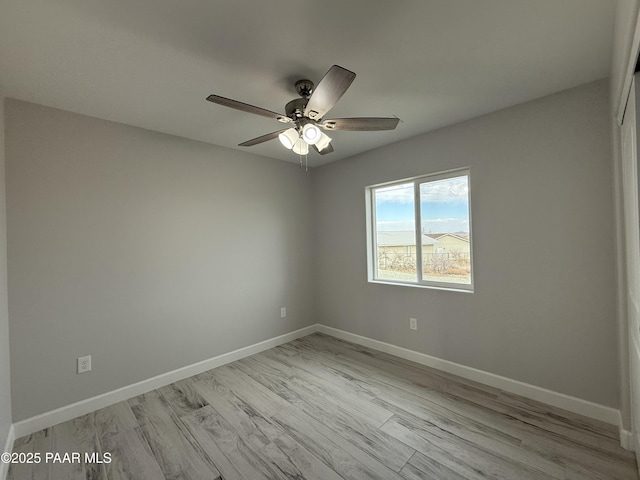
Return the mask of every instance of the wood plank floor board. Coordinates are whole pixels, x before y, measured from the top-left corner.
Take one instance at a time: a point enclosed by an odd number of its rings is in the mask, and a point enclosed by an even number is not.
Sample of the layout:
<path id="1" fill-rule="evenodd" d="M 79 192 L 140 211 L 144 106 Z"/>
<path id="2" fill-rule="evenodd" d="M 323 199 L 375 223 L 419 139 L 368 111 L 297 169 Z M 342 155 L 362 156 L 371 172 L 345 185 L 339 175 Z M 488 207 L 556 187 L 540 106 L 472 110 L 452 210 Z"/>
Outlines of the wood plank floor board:
<path id="1" fill-rule="evenodd" d="M 290 402 L 300 410 L 327 427 L 344 439 L 360 446 L 361 449 L 373 457 L 386 463 L 392 470 L 399 471 L 415 451 L 396 439 L 388 435 L 383 431 L 364 420 L 351 414 L 333 401 L 315 396 L 302 394 L 300 398 Z M 289 385 L 288 390 L 296 389 Z"/>
<path id="2" fill-rule="evenodd" d="M 509 406 L 521 412 L 523 411 L 529 416 L 533 418 L 541 418 L 545 423 L 544 428 L 547 428 L 549 423 L 555 423 L 576 429 L 582 434 L 589 433 L 598 437 L 606 437 L 610 439 L 613 444 L 619 441 L 619 433 L 617 427 L 595 419 L 586 418 L 581 415 L 549 405 L 543 404 L 509 392 L 501 392 L 498 398 L 505 407 Z M 628 452 L 630 456 L 634 456 L 633 452 Z"/>
<path id="3" fill-rule="evenodd" d="M 234 363 L 234 367 L 263 387 L 270 391 L 278 397 L 285 401 L 285 405 L 297 405 L 304 401 L 299 393 L 290 387 L 290 383 L 286 378 L 282 378 L 277 372 L 270 371 L 261 367 L 255 359 L 247 358 Z"/>
<path id="4" fill-rule="evenodd" d="M 360 449 L 360 445 L 355 445 L 334 434 L 331 430 L 311 417 L 301 412 L 296 407 L 282 412 L 275 416 L 274 420 L 285 429 L 288 434 L 308 450 L 320 458 L 343 478 L 351 480 L 397 480 L 402 478 L 395 472 Z"/>
<path id="5" fill-rule="evenodd" d="M 327 358 L 324 363 L 324 367 L 327 371 L 338 372 L 342 369 L 349 372 L 348 377 L 350 382 L 360 385 L 362 389 L 367 389 L 374 398 L 373 403 L 383 403 L 386 409 L 395 413 L 400 409 L 407 409 L 432 421 L 444 424 L 455 422 L 471 427 L 470 432 L 486 433 L 490 438 L 517 445 L 522 441 L 516 432 L 493 428 L 495 417 L 478 419 L 476 415 L 471 415 L 472 411 L 467 405 L 457 406 L 457 399 L 447 398 L 415 384 L 406 384 L 392 377 L 378 374 L 375 370 L 359 370 L 352 365 L 339 365 Z M 387 403 L 383 399 L 388 399 Z"/>
<path id="6" fill-rule="evenodd" d="M 567 421 L 571 423 L 587 420 L 583 425 L 586 430 L 608 437 L 614 440 L 618 438 L 619 434 L 617 426 L 597 419 L 587 418 L 583 415 L 540 402 L 531 399 L 517 394 L 505 391 L 501 391 L 499 396 L 506 404 L 510 404 L 516 407 L 521 406 L 529 410 L 533 413 L 535 412 L 556 417 L 561 421 Z"/>
<path id="7" fill-rule="evenodd" d="M 167 402 L 157 390 L 147 394 L 141 395 L 132 399 L 128 402 L 155 457 L 167 480 L 181 479 L 186 480 L 197 480 L 205 478 L 218 479 L 220 475 L 215 466 L 201 454 L 201 448 L 195 441 L 172 410 Z"/>
<path id="8" fill-rule="evenodd" d="M 408 480 L 469 480 L 467 478 L 441 464 L 429 457 L 422 455 L 414 455 L 401 471 L 400 474 Z"/>
<path id="9" fill-rule="evenodd" d="M 384 378 L 378 375 L 373 370 L 358 372 L 353 366 L 343 365 L 344 377 L 340 373 L 341 366 L 330 359 L 324 359 L 320 367 L 324 375 L 333 379 L 333 382 L 346 389 L 349 383 L 353 389 L 354 385 L 374 403 L 383 405 L 386 410 L 396 413 L 398 408 L 392 402 L 397 399 L 400 405 L 414 405 L 431 420 L 439 418 L 443 424 L 457 421 L 468 425 L 474 422 L 473 418 L 462 415 L 455 410 L 447 408 L 457 400 L 443 397 L 415 384 L 407 385 L 395 383 L 393 377 Z M 476 431 L 485 432 L 493 438 L 497 438 L 507 443 L 520 444 L 520 439 L 516 436 L 510 435 L 492 428 L 489 423 L 475 422 Z M 391 404 L 380 400 L 385 398 L 391 398 Z M 289 359 L 291 363 L 309 361 Z M 309 368 L 309 372 L 319 373 Z M 358 375 L 354 375 L 357 371 Z"/>
<path id="10" fill-rule="evenodd" d="M 21 448 L 28 445 L 32 447 L 35 445 L 38 445 L 44 442 L 46 443 L 50 441 L 50 437 L 51 433 L 50 428 L 46 428 L 33 433 L 19 438 L 15 440 L 13 445 L 14 449 Z"/>
<path id="11" fill-rule="evenodd" d="M 502 402 L 495 402 L 487 401 L 485 407 L 509 417 L 540 431 L 545 435 L 551 432 L 561 437 L 570 439 L 582 445 L 588 445 L 599 450 L 611 453 L 612 455 L 633 458 L 633 453 L 620 450 L 620 438 L 612 439 L 607 435 L 601 434 L 596 430 L 597 426 L 586 419 L 572 420 L 565 418 L 561 420 L 559 416 L 551 413 L 543 415 L 519 406 L 508 407 Z"/>
<path id="12" fill-rule="evenodd" d="M 261 371 L 270 375 L 273 380 L 280 378 L 284 387 L 289 390 L 294 391 L 303 398 L 312 399 L 323 399 L 333 404 L 338 403 L 352 415 L 373 423 L 378 427 L 393 415 L 382 407 L 371 402 L 366 398 L 354 395 L 339 388 L 335 385 L 318 377 L 312 377 L 296 368 L 274 360 L 262 354 L 258 354 L 238 362 L 239 368 L 248 363 L 261 366 Z"/>
<path id="13" fill-rule="evenodd" d="M 455 391 L 454 395 L 467 404 L 477 403 L 481 408 L 512 416 L 531 426 L 538 426 L 545 430 L 550 430 L 581 442 L 620 454 L 619 449 L 619 437 L 615 427 L 574 414 L 547 406 L 540 407 L 541 403 L 529 401 L 522 397 L 504 392 L 481 396 L 470 402 L 470 394 L 455 389 L 463 382 L 459 377 L 450 376 L 450 380 L 443 379 L 435 383 L 431 383 L 432 370 L 404 359 L 400 359 L 395 362 L 386 361 L 390 355 L 357 346 L 361 351 L 366 351 L 368 355 L 356 355 L 357 349 L 346 342 L 335 342 L 322 335 L 312 335 L 303 340 L 314 344 L 330 345 L 333 352 L 337 352 L 352 360 L 357 360 L 369 364 L 398 378 L 404 378 L 421 387 L 426 387 L 433 393 L 450 394 Z M 629 458 L 634 457 L 632 452 L 621 452 Z M 526 408 L 517 408 L 521 403 Z M 420 374 L 426 371 L 429 375 Z"/>
<path id="14" fill-rule="evenodd" d="M 281 451 L 286 453 L 291 461 L 297 468 L 301 472 L 300 476 L 292 478 L 324 480 L 341 480 L 344 478 L 324 462 L 287 434 L 283 434 L 274 439 L 274 443 L 279 447 Z"/>
<path id="15" fill-rule="evenodd" d="M 138 427 L 137 421 L 128 403 L 123 401 L 99 410 L 95 412 L 94 419 L 94 424 L 99 441 L 103 441 L 110 436 L 128 432 Z"/>
<path id="16" fill-rule="evenodd" d="M 220 392 L 215 390 L 208 384 L 199 384 L 198 388 L 201 393 L 207 400 L 209 404 L 220 416 L 226 420 L 234 431 L 248 444 L 259 451 L 265 449 L 271 442 L 271 438 L 280 434 L 281 430 L 273 426 L 250 405 L 238 397 L 231 391 Z"/>
<path id="17" fill-rule="evenodd" d="M 276 469 L 243 440 L 229 423 L 211 406 L 207 406 L 181 418 L 208 456 L 216 465 L 220 471 L 224 480 L 243 480 L 247 479 L 266 480 L 276 477 Z"/>
<path id="18" fill-rule="evenodd" d="M 51 429 L 47 428 L 16 440 L 14 443 L 13 453 L 25 453 L 27 454 L 40 453 L 43 457 L 45 452 L 51 452 Z M 43 461 L 39 463 L 11 463 L 6 480 L 19 480 L 23 479 L 36 480 L 50 480 L 50 466 Z"/>
<path id="19" fill-rule="evenodd" d="M 537 480 L 564 479 L 564 470 L 560 476 L 551 476 L 539 471 L 487 452 L 475 446 L 448 440 L 429 431 L 422 431 L 416 428 L 401 424 L 392 419 L 382 428 L 411 445 L 417 452 L 409 462 L 416 467 L 416 460 L 424 456 L 432 462 L 435 462 L 458 474 L 471 480 L 490 478 L 497 480 Z"/>
<path id="20" fill-rule="evenodd" d="M 302 343 L 307 342 L 316 349 L 320 348 L 342 357 L 364 361 L 369 360 L 384 371 L 404 375 L 408 378 L 428 381 L 434 390 L 445 389 L 459 390 L 467 398 L 475 397 L 482 398 L 486 397 L 493 398 L 499 397 L 502 391 L 494 387 L 483 384 L 417 363 L 363 346 L 355 344 L 326 335 L 318 333 L 296 340 Z"/>
<path id="21" fill-rule="evenodd" d="M 64 454 L 79 453 L 83 458 L 85 454 L 101 454 L 94 422 L 95 414 L 91 413 L 56 425 L 51 428 L 51 452 L 59 453 L 64 458 Z M 70 480 L 84 480 L 88 479 L 103 480 L 107 478 L 104 465 L 95 463 L 86 463 L 82 457 L 80 462 L 55 462 L 49 464 L 50 478 L 64 478 Z"/>
<path id="22" fill-rule="evenodd" d="M 592 469 L 577 465 L 568 466 L 565 480 L 610 480 L 611 476 L 597 472 Z"/>
<path id="23" fill-rule="evenodd" d="M 330 400 L 316 398 L 312 395 L 304 395 L 296 396 L 294 387 L 290 385 L 283 388 L 291 405 L 297 409 L 301 415 L 305 415 L 307 419 L 311 419 L 319 424 L 335 438 L 341 442 L 350 442 L 355 445 L 375 459 L 379 459 L 392 470 L 399 471 L 414 451 L 401 442 L 369 424 L 358 417 L 352 415 Z M 278 390 L 275 377 L 262 371 L 261 375 L 255 377 L 265 385 Z"/>
<path id="24" fill-rule="evenodd" d="M 211 385 L 200 381 L 198 388 L 210 405 L 250 447 L 268 463 L 276 466 L 276 478 L 306 478 L 319 480 L 329 478 L 338 479 L 338 476 L 302 447 L 292 448 L 295 443 L 279 425 L 264 417 L 254 408 L 230 390 L 214 390 Z M 299 470 L 299 465 L 306 466 L 305 472 Z M 283 450 L 281 446 L 288 447 Z"/>
<path id="25" fill-rule="evenodd" d="M 306 397 L 300 402 L 296 403 L 297 407 L 311 417 L 321 422 L 343 438 L 356 444 L 373 457 L 386 463 L 393 470 L 400 471 L 415 451 L 401 442 L 386 433 L 375 425 L 359 416 L 352 415 L 341 407 L 342 402 L 336 402 L 332 399 L 324 402 L 318 400 L 317 396 Z M 385 408 L 385 412 L 389 415 L 392 414 Z M 309 369 L 304 371 L 308 373 L 313 369 Z M 361 402 L 355 402 L 360 407 Z M 370 401 L 370 397 L 365 397 L 366 399 Z"/>
<path id="26" fill-rule="evenodd" d="M 563 451 L 562 460 L 568 464 L 580 464 L 587 463 L 593 468 L 614 473 L 616 478 L 636 478 L 634 462 L 631 454 L 618 446 L 612 451 L 607 453 L 553 433 L 518 420 L 511 416 L 496 412 L 480 404 L 451 396 L 442 395 L 424 387 L 423 382 L 394 369 L 392 373 L 388 373 L 388 369 L 379 369 L 370 363 L 375 353 L 370 352 L 364 356 L 339 356 L 344 354 L 347 342 L 339 341 L 333 343 L 331 338 L 323 335 L 312 335 L 285 345 L 286 348 L 299 348 L 313 355 L 320 355 L 328 369 L 338 368 L 337 372 L 346 372 L 343 377 L 357 381 L 362 381 L 369 386 L 382 379 L 377 385 L 384 391 L 393 392 L 399 396 L 403 396 L 408 392 L 478 421 L 482 425 L 499 430 L 505 434 L 526 442 L 523 447 L 547 460 L 555 461 L 558 451 Z M 546 410 L 556 413 L 560 410 L 530 400 L 537 408 L 537 412 Z M 496 395 L 488 396 L 488 401 L 502 396 L 508 402 L 510 396 L 502 395 L 498 390 Z M 587 422 L 591 420 L 573 413 L 570 418 L 576 417 Z M 594 421 L 592 425 L 599 426 L 602 422 Z M 322 353 L 331 353 L 325 359 Z M 607 426 L 606 430 L 610 431 L 611 426 Z M 337 367 L 332 361 L 337 361 Z M 606 431 L 602 436 L 608 436 Z M 452 376 L 453 382 L 457 377 Z M 354 349 L 361 348 L 356 345 Z"/>
<path id="27" fill-rule="evenodd" d="M 555 423 L 568 429 L 562 433 L 570 436 L 572 429 L 580 439 L 591 434 L 600 441 L 605 436 L 616 449 L 619 445 L 619 434 L 616 426 L 525 398 L 521 396 L 503 391 L 422 365 L 381 352 L 340 340 L 321 334 L 314 334 L 287 345 L 294 345 L 298 342 L 307 342 L 314 346 L 324 346 L 333 353 L 362 361 L 376 362 L 375 366 L 400 378 L 406 378 L 417 384 L 434 390 L 459 396 L 467 402 L 475 397 L 484 406 L 498 407 L 501 411 L 513 409 L 517 411 L 519 406 L 525 407 L 527 421 L 532 422 L 540 421 L 545 423 L 545 428 Z M 633 452 L 626 452 L 629 457 L 633 457 Z M 352 355 L 359 352 L 365 355 Z"/>
<path id="28" fill-rule="evenodd" d="M 619 435 L 615 426 L 591 419 L 490 387 L 443 372 L 381 352 L 376 351 L 320 334 L 315 334 L 291 343 L 284 347 L 300 344 L 311 346 L 314 352 L 319 347 L 339 357 L 343 357 L 347 364 L 355 360 L 364 366 L 370 365 L 375 369 L 386 373 L 391 377 L 405 380 L 412 386 L 425 387 L 432 393 L 448 394 L 449 398 L 456 399 L 471 405 L 475 403 L 485 409 L 491 408 L 500 413 L 507 412 L 516 416 L 520 413 L 518 409 L 510 410 L 520 404 L 525 404 L 525 410 L 529 410 L 522 420 L 531 425 L 541 424 L 545 427 L 556 425 L 564 430 L 563 435 L 570 436 L 575 433 L 575 439 L 619 452 Z M 633 452 L 624 452 L 629 458 L 633 457 Z M 389 358 L 396 359 L 389 362 Z"/>
<path id="29" fill-rule="evenodd" d="M 210 384 L 215 388 L 225 388 L 233 392 L 234 394 L 248 403 L 265 417 L 270 417 L 278 413 L 283 409 L 288 407 L 288 403 L 283 399 L 267 388 L 260 384 L 240 370 L 231 366 L 225 366 L 209 371 L 209 378 L 201 381 Z"/>
<path id="30" fill-rule="evenodd" d="M 304 353 L 321 357 L 324 368 L 330 368 L 330 371 L 350 382 L 355 380 L 361 388 L 368 389 L 368 379 L 375 379 L 374 384 L 384 388 L 393 390 L 397 389 L 406 391 L 438 403 L 448 404 L 452 402 L 464 403 L 463 407 L 476 405 L 481 406 L 489 400 L 495 400 L 499 395 L 482 393 L 479 397 L 475 389 L 469 397 L 465 397 L 448 393 L 441 378 L 434 386 L 429 377 L 407 371 L 403 368 L 390 372 L 377 366 L 381 362 L 370 355 L 350 358 L 337 355 L 323 355 L 315 350 L 315 342 L 308 345 L 300 347 Z M 344 348 L 339 345 L 334 348 Z"/>
<path id="31" fill-rule="evenodd" d="M 476 431 L 476 426 L 468 423 L 456 423 L 443 418 L 426 417 L 425 415 L 415 415 L 398 407 L 396 414 L 389 422 L 396 422 L 420 433 L 428 433 L 430 437 L 440 438 L 443 443 L 457 446 L 463 450 L 470 446 L 475 446 L 489 457 L 496 457 L 508 459 L 532 470 L 539 471 L 552 478 L 564 478 L 565 467 L 562 462 L 551 460 L 522 447 L 520 443 L 504 442 L 501 436 L 493 437 L 485 431 Z M 381 429 L 390 434 L 387 423 Z"/>
<path id="32" fill-rule="evenodd" d="M 330 387 L 331 391 L 337 390 L 342 394 L 350 398 L 344 400 L 353 403 L 353 399 L 357 399 L 359 404 L 363 400 L 369 401 L 376 396 L 359 385 L 338 375 L 333 374 L 326 368 L 326 364 L 321 364 L 309 359 L 304 359 L 298 354 L 292 355 L 288 349 L 284 347 L 277 347 L 260 354 L 279 364 L 283 365 L 295 375 L 302 378 L 316 377 L 312 383 L 325 388 Z M 388 412 L 383 412 L 383 420 L 389 419 Z"/>
<path id="33" fill-rule="evenodd" d="M 158 390 L 178 417 L 184 416 L 207 405 L 207 402 L 200 396 L 195 387 L 196 380 L 192 378 L 179 381 L 167 386 L 159 388 Z"/>
<path id="34" fill-rule="evenodd" d="M 16 440 L 13 452 L 53 452 L 112 453 L 111 464 L 68 464 L 10 465 L 8 480 L 218 480 L 263 480 L 282 479 L 313 480 L 487 480 L 639 480 L 634 456 L 620 447 L 616 427 L 355 344 L 320 334 L 314 334 L 155 390 Z"/>
<path id="35" fill-rule="evenodd" d="M 108 480 L 162 480 L 166 479 L 139 426 L 105 437 L 102 441 L 103 450 L 111 454 L 113 460 L 105 465 Z"/>
<path id="36" fill-rule="evenodd" d="M 633 471 L 635 467 L 632 456 L 618 445 L 615 451 L 603 451 L 578 441 L 574 438 L 570 439 L 519 420 L 510 415 L 505 415 L 477 403 L 461 401 L 456 397 L 444 396 L 414 383 L 403 380 L 400 371 L 396 376 L 368 365 L 373 354 L 358 358 L 337 359 L 338 368 L 348 372 L 348 376 L 357 381 L 362 381 L 369 385 L 377 385 L 381 390 L 374 390 L 375 393 L 390 391 L 394 392 L 394 398 L 403 398 L 403 405 L 409 407 L 412 403 L 406 395 L 406 391 L 431 403 L 433 407 L 432 413 L 442 412 L 443 407 L 488 427 L 523 441 L 523 447 L 544 459 L 555 461 L 558 457 L 558 452 L 562 452 L 561 459 L 565 464 L 587 464 L 593 469 L 603 472 L 613 472 L 617 478 L 635 478 Z M 323 336 L 312 335 L 291 344 L 307 343 L 304 347 L 315 353 L 314 345 L 318 343 L 323 345 L 331 343 Z M 331 352 L 345 352 L 344 341 L 331 346 Z M 333 355 L 324 360 L 329 369 L 337 357 Z M 591 420 L 574 414 L 585 422 Z M 544 410 L 546 406 L 542 404 L 537 410 Z M 602 422 L 594 421 L 596 426 Z M 418 405 L 422 403 L 414 398 Z M 540 402 L 530 401 L 536 405 Z"/>
<path id="37" fill-rule="evenodd" d="M 409 382 L 402 379 L 402 372 L 382 373 L 376 368 L 367 366 L 373 354 L 360 358 L 361 364 L 354 365 L 354 360 L 342 363 L 339 359 L 338 364 L 352 375 L 354 371 L 360 374 L 356 381 L 361 381 L 379 387 L 374 393 L 381 390 L 397 392 L 403 395 L 405 391 L 422 398 L 433 405 L 444 405 L 445 408 L 501 430 L 506 434 L 520 438 L 531 435 L 541 435 L 545 437 L 551 432 L 558 433 L 557 437 L 605 451 L 616 457 L 632 459 L 634 454 L 620 449 L 619 440 L 612 441 L 606 433 L 602 435 L 595 431 L 601 423 L 575 414 L 571 415 L 573 420 L 567 420 L 565 426 L 561 426 L 557 420 L 552 418 L 545 420 L 536 419 L 536 413 L 526 414 L 520 407 L 511 411 L 507 405 L 500 404 L 495 398 L 487 398 L 481 403 L 433 390 L 417 379 L 413 379 Z M 546 410 L 558 416 L 558 409 L 547 408 L 538 406 L 538 412 Z M 332 347 L 335 352 L 349 350 L 339 344 Z M 580 424 L 590 424 L 590 429 L 580 430 Z M 326 342 L 325 338 L 320 338 L 319 342 Z M 572 422 L 569 428 L 564 427 Z M 315 338 L 315 335 L 306 338 Z M 395 387 L 389 390 L 388 386 Z M 435 411 L 440 408 L 436 406 Z M 549 425 L 549 430 L 545 429 Z"/>
<path id="38" fill-rule="evenodd" d="M 309 391 L 305 392 L 300 390 L 298 383 L 288 383 L 285 388 L 288 395 L 295 391 L 301 395 L 295 399 L 289 397 L 291 403 L 303 412 L 322 423 L 344 439 L 360 445 L 363 450 L 373 457 L 386 462 L 392 470 L 399 471 L 415 451 L 379 429 L 375 417 L 372 423 L 366 416 L 352 414 L 353 410 L 346 410 L 342 408 L 343 402 L 337 402 L 333 399 L 328 399 Z M 262 371 L 262 378 L 271 385 L 279 378 L 277 372 L 266 373 Z M 364 403 L 367 399 L 352 398 L 351 402 L 357 404 Z M 385 410 L 384 420 L 389 418 L 391 414 Z M 260 361 L 264 365 L 264 358 Z"/>
<path id="39" fill-rule="evenodd" d="M 408 398 L 408 394 L 400 393 L 396 390 L 389 390 L 388 385 L 380 384 L 376 386 L 372 384 L 367 384 L 368 388 L 378 396 L 372 401 L 384 406 L 386 410 L 396 413 L 404 413 L 403 407 L 414 403 L 419 410 L 421 416 L 441 428 L 464 435 L 470 439 L 489 446 L 493 445 L 498 450 L 503 450 L 512 444 L 517 446 L 521 443 L 518 438 L 505 434 L 500 431 L 493 429 L 488 425 L 474 421 L 464 416 L 459 415 L 455 412 L 445 409 L 437 404 L 425 402 L 421 397 Z M 393 403 L 385 402 L 385 398 L 395 399 L 396 395 L 400 395 L 399 400 L 400 407 Z M 326 362 L 324 370 L 328 372 L 330 363 Z M 356 378 L 350 377 L 351 383 L 358 383 Z M 393 395 L 387 396 L 388 391 L 393 391 Z M 368 381 L 373 380 L 370 375 Z"/>
<path id="40" fill-rule="evenodd" d="M 576 444 L 557 437 L 551 433 L 547 438 L 540 436 L 523 439 L 522 447 L 544 458 L 561 462 L 567 466 L 569 472 L 577 466 L 586 468 L 588 470 L 602 474 L 605 478 L 638 480 L 638 470 L 634 459 L 626 459 Z"/>

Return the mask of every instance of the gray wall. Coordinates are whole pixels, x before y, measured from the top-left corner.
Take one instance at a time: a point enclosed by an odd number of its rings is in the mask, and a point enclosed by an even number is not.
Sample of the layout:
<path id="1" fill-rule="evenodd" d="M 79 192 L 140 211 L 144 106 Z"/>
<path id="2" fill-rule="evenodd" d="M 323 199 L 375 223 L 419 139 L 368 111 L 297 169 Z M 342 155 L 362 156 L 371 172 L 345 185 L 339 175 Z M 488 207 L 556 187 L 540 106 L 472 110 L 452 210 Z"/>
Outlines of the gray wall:
<path id="1" fill-rule="evenodd" d="M 311 180 L 296 165 L 19 101 L 6 100 L 8 260 L 12 367 L 13 420 L 23 419 L 315 323 L 311 283 Z M 93 355 L 93 372 L 80 375 L 75 374 L 77 356 Z M 280 306 L 287 306 L 288 317 L 280 319 Z"/>
<path id="2" fill-rule="evenodd" d="M 507 377 L 613 407 L 619 407 L 617 331 L 615 313 L 613 217 L 608 85 L 604 80 L 501 111 L 322 167 L 313 171 L 316 254 L 315 259 L 316 314 L 318 322 Z M 475 294 L 367 283 L 366 261 L 365 186 L 464 166 L 470 166 L 474 246 Z M 415 333 L 408 329 L 408 317 L 418 317 L 419 329 Z"/>
<path id="3" fill-rule="evenodd" d="M 5 161 L 4 116 L 4 97 L 0 94 L 0 448 L 4 447 L 12 421 L 10 377 L 9 336 L 7 293 L 7 243 L 6 214 Z"/>

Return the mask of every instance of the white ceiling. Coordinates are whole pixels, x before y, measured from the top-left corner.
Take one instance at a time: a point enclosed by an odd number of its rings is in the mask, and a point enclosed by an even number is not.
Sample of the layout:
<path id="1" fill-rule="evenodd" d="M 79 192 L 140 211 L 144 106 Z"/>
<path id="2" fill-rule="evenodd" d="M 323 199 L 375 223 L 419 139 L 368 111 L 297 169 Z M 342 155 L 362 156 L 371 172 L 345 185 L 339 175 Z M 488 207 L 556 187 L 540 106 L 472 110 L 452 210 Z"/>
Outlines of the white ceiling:
<path id="1" fill-rule="evenodd" d="M 392 132 L 332 132 L 334 153 L 321 157 L 312 151 L 308 162 L 314 167 L 502 108 L 608 76 L 610 70 L 615 2 L 611 0 L 407 0 L 385 1 L 359 0 L 85 0 L 3 0 L 0 4 L 0 89 L 4 95 L 58 108 L 295 162 L 299 159 L 275 140 L 253 147 L 235 147 L 238 143 L 283 127 L 279 122 L 205 102 L 206 95 L 213 93 L 280 112 L 296 94 L 292 84 L 299 78 L 309 78 L 317 83 L 331 65 L 338 64 L 357 73 L 357 79 L 327 117 L 398 116 L 404 121 Z"/>

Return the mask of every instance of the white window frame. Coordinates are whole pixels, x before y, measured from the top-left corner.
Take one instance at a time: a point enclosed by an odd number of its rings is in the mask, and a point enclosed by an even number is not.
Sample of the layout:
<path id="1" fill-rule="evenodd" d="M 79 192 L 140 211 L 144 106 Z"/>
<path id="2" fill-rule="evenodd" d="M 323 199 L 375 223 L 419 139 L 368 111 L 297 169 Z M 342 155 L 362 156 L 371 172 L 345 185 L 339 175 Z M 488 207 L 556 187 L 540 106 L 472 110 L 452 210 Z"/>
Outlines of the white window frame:
<path id="1" fill-rule="evenodd" d="M 382 284 L 398 285 L 472 293 L 474 289 L 474 273 L 471 204 L 471 176 L 469 167 L 456 169 L 373 185 L 365 187 L 367 232 L 367 260 L 368 282 Z M 423 279 L 422 256 L 422 238 L 420 196 L 420 184 L 467 175 L 468 189 L 469 233 L 470 253 L 470 284 L 464 284 L 452 282 L 441 282 Z M 376 209 L 374 192 L 377 188 L 413 183 L 414 187 L 414 204 L 416 240 L 416 258 L 417 280 L 413 281 L 382 279 L 377 278 L 378 272 L 376 233 Z"/>

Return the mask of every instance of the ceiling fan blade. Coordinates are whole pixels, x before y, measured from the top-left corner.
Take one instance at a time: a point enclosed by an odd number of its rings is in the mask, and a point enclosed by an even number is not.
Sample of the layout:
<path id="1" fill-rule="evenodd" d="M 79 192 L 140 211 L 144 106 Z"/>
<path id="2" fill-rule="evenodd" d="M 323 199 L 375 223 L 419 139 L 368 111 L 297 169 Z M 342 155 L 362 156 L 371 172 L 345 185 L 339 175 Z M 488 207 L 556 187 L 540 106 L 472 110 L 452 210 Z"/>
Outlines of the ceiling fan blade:
<path id="1" fill-rule="evenodd" d="M 317 146 L 314 144 L 312 146 L 315 151 L 321 155 L 326 155 L 324 154 L 332 153 L 334 150 L 333 146 L 330 144 L 327 145 L 323 150 L 319 150 Z"/>
<path id="2" fill-rule="evenodd" d="M 400 120 L 398 117 L 362 117 L 358 118 L 348 118 L 328 119 L 317 125 L 326 130 L 364 131 L 369 131 L 392 130 L 396 128 Z"/>
<path id="3" fill-rule="evenodd" d="M 273 139 L 277 137 L 281 133 L 288 129 L 283 129 L 277 131 L 266 134 L 244 142 L 237 146 L 253 146 Z"/>
<path id="4" fill-rule="evenodd" d="M 319 120 L 332 108 L 343 95 L 349 87 L 355 78 L 356 74 L 337 65 L 333 65 L 314 89 L 305 109 L 304 115 L 314 120 Z"/>
<path id="5" fill-rule="evenodd" d="M 231 108 L 258 115 L 278 120 L 285 123 L 293 122 L 292 120 L 284 115 L 255 106 L 220 96 L 212 94 L 205 99 L 211 102 Z"/>

